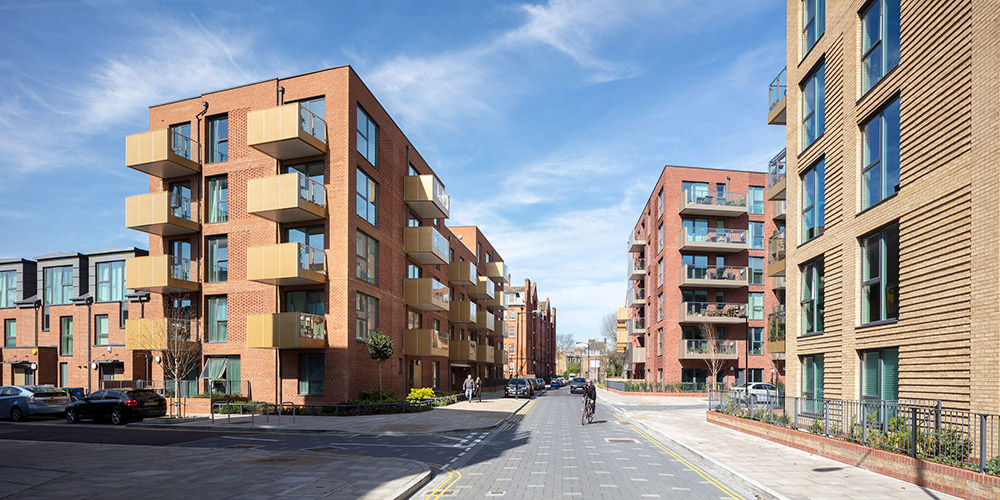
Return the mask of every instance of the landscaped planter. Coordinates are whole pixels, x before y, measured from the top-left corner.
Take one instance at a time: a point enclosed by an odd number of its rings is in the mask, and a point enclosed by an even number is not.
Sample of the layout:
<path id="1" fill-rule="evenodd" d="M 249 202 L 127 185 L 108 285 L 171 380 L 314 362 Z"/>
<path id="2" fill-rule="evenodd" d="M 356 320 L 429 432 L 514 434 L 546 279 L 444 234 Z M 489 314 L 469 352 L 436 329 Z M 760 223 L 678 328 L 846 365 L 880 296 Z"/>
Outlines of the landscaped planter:
<path id="1" fill-rule="evenodd" d="M 751 420 L 713 411 L 706 411 L 706 421 L 718 425 L 759 437 L 781 444 L 891 477 L 970 500 L 994 500 L 1000 497 L 1000 476 L 985 474 L 938 462 L 915 458 L 897 453 L 830 438 L 802 431 Z"/>

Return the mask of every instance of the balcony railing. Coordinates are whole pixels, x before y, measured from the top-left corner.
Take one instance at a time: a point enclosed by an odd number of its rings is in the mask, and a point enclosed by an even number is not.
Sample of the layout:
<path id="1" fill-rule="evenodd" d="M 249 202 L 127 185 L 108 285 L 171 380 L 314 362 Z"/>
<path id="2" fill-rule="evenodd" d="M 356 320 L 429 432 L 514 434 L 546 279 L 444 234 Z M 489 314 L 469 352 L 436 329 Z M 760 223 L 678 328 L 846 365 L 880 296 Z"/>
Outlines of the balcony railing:
<path id="1" fill-rule="evenodd" d="M 298 242 L 291 242 L 279 244 L 251 247 L 247 248 L 247 280 L 283 286 L 288 285 L 301 285 L 321 283 L 326 283 L 325 255 L 324 251 Z"/>
<path id="2" fill-rule="evenodd" d="M 133 350 L 171 350 L 175 347 L 184 349 L 198 340 L 198 330 L 199 322 L 194 319 L 172 318 L 143 318 L 126 320 L 126 348 Z"/>
<path id="3" fill-rule="evenodd" d="M 247 348 L 269 348 L 288 349 L 311 348 L 325 348 L 327 344 L 326 320 L 324 316 L 297 312 L 285 312 L 281 313 L 255 314 L 247 316 Z"/>
<path id="4" fill-rule="evenodd" d="M 448 332 L 443 332 L 431 329 L 414 329 L 410 330 L 404 330 L 403 345 L 404 354 L 412 356 L 436 356 L 447 357 L 449 353 L 450 340 Z"/>
<path id="5" fill-rule="evenodd" d="M 159 293 L 178 293 L 196 291 L 200 289 L 197 262 L 179 257 L 166 255 L 135 257 L 126 260 L 126 288 L 134 290 L 149 291 Z"/>
<path id="6" fill-rule="evenodd" d="M 787 204 L 786 200 L 775 200 L 771 202 L 772 204 L 772 218 L 778 220 L 786 220 L 786 212 Z"/>
<path id="7" fill-rule="evenodd" d="M 775 108 L 781 100 L 785 99 L 787 90 L 786 79 L 787 81 L 787 67 L 782 69 L 776 78 L 771 83 L 769 87 L 769 111 Z"/>
<path id="8" fill-rule="evenodd" d="M 628 320 L 627 325 L 627 333 L 629 336 L 640 335 L 645 334 L 646 326 L 644 318 L 633 318 Z"/>
<path id="9" fill-rule="evenodd" d="M 404 249 L 405 253 L 420 264 L 429 265 L 440 265 L 448 263 L 450 249 L 448 239 L 434 226 L 404 227 Z"/>
<path id="10" fill-rule="evenodd" d="M 409 278 L 404 280 L 404 304 L 419 310 L 438 311 L 445 311 L 449 310 L 450 296 L 450 288 L 433 278 Z"/>
<path id="11" fill-rule="evenodd" d="M 724 192 L 712 192 L 700 189 L 687 189 L 680 192 L 679 213 L 687 215 L 702 215 L 737 216 L 748 213 L 748 202 L 746 193 Z"/>
<path id="12" fill-rule="evenodd" d="M 326 125 L 325 120 L 314 113 L 305 107 L 299 105 L 300 115 L 300 126 L 303 131 L 322 141 L 326 142 Z"/>
<path id="13" fill-rule="evenodd" d="M 737 287 L 748 286 L 747 267 L 735 267 L 683 265 L 681 269 L 681 285 L 698 285 L 724 287 Z"/>
<path id="14" fill-rule="evenodd" d="M 786 232 L 777 232 L 770 237 L 768 241 L 768 256 L 767 273 L 769 277 L 779 277 L 785 275 L 786 239 Z"/>
<path id="15" fill-rule="evenodd" d="M 323 185 L 298 172 L 292 172 L 285 174 L 248 180 L 247 212 L 271 220 L 282 223 L 324 219 L 327 213 L 325 209 L 325 189 Z"/>
<path id="16" fill-rule="evenodd" d="M 645 245 L 645 241 L 643 237 L 633 232 L 630 236 L 628 243 L 628 252 L 641 252 Z"/>
<path id="17" fill-rule="evenodd" d="M 738 358 L 739 353 L 736 340 L 719 340 L 714 342 L 714 354 L 713 351 L 713 344 L 707 340 L 701 339 L 684 339 L 679 342 L 678 359 L 710 359 L 714 356 L 717 359 L 725 359 L 729 360 Z"/>
<path id="18" fill-rule="evenodd" d="M 291 103 L 269 108 L 250 111 L 247 115 L 247 141 L 249 146 L 279 160 L 286 160 L 321 154 L 327 152 L 326 135 L 326 125 L 322 118 L 316 115 L 299 103 Z"/>
<path id="19" fill-rule="evenodd" d="M 679 318 L 681 322 L 731 323 L 743 323 L 746 319 L 748 308 L 747 303 L 702 302 L 682 302 L 680 305 L 680 311 Z"/>
<path id="20" fill-rule="evenodd" d="M 163 179 L 195 174 L 201 172 L 201 166 L 199 162 L 200 147 L 197 142 L 182 134 L 177 129 L 165 128 L 126 136 L 126 166 Z"/>
<path id="21" fill-rule="evenodd" d="M 493 300 L 496 294 L 494 282 L 485 276 L 478 276 L 476 285 L 467 289 L 467 294 L 473 298 L 482 299 Z"/>
<path id="22" fill-rule="evenodd" d="M 477 323 L 477 311 L 476 304 L 470 301 L 451 300 L 450 304 L 449 321 L 453 323 L 465 323 L 472 324 Z"/>
<path id="23" fill-rule="evenodd" d="M 404 200 L 413 211 L 419 216 L 426 219 L 431 218 L 437 219 L 450 217 L 450 197 L 436 176 L 428 174 L 407 176 L 404 180 Z"/>
<path id="24" fill-rule="evenodd" d="M 645 304 L 646 296 L 644 288 L 640 288 L 630 287 L 627 293 L 626 299 L 627 307 L 639 307 Z"/>
<path id="25" fill-rule="evenodd" d="M 169 236 L 192 233 L 200 230 L 197 215 L 197 205 L 192 209 L 192 201 L 175 193 L 163 191 L 126 197 L 126 227 L 145 232 L 165 236 Z"/>
<path id="26" fill-rule="evenodd" d="M 783 150 L 770 160 L 768 167 L 768 179 L 767 200 L 785 200 L 786 174 L 786 149 L 781 149 Z"/>
<path id="27" fill-rule="evenodd" d="M 747 230 L 700 227 L 685 227 L 680 230 L 680 242 L 681 250 L 688 251 L 708 251 L 737 252 L 747 249 Z"/>
<path id="28" fill-rule="evenodd" d="M 477 270 L 475 264 L 470 261 L 454 261 L 449 263 L 449 282 L 451 285 L 470 286 L 477 284 Z"/>
<path id="29" fill-rule="evenodd" d="M 504 284 L 508 282 L 510 272 L 508 267 L 503 261 L 495 261 L 486 263 L 487 276 L 496 283 Z"/>
<path id="30" fill-rule="evenodd" d="M 630 279 L 638 279 L 642 278 L 645 274 L 646 270 L 646 266 L 644 258 L 629 258 L 628 274 Z"/>

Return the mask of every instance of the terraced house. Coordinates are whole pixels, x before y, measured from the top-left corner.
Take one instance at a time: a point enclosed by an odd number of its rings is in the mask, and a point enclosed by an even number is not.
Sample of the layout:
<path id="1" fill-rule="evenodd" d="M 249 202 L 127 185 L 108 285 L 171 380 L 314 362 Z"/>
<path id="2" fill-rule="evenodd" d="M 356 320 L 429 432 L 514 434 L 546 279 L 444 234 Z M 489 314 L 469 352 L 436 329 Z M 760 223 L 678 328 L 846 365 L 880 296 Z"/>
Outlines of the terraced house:
<path id="1" fill-rule="evenodd" d="M 787 201 L 786 253 L 768 264 L 768 275 L 787 277 L 787 351 L 789 395 L 866 400 L 939 399 L 945 408 L 1000 413 L 1000 387 L 995 383 L 1000 361 L 1000 268 L 996 251 L 1000 243 L 1000 179 L 998 168 L 998 73 L 996 37 L 1000 4 L 986 0 L 905 1 L 893 0 L 845 1 L 788 1 L 787 71 L 773 83 L 769 123 L 787 126 L 787 163 L 771 170 L 767 198 Z"/>
<path id="2" fill-rule="evenodd" d="M 627 248 L 628 280 L 625 319 L 627 337 L 625 365 L 630 377 L 657 384 L 682 384 L 686 390 L 704 389 L 706 383 L 715 383 L 778 382 L 785 376 L 783 359 L 768 352 L 765 327 L 767 315 L 777 313 L 783 304 L 782 281 L 764 277 L 767 238 L 783 229 L 783 222 L 764 201 L 766 177 L 760 172 L 666 166 L 661 172 L 634 227 Z"/>
<path id="3" fill-rule="evenodd" d="M 346 66 L 282 79 L 273 79 L 150 107 L 149 131 L 126 137 L 126 165 L 149 176 L 149 193 L 127 198 L 127 219 L 129 228 L 149 233 L 150 254 L 126 261 L 127 288 L 151 294 L 145 316 L 128 318 L 128 348 L 139 352 L 162 350 L 171 338 L 196 343 L 200 352 L 195 368 L 186 372 L 193 392 L 211 388 L 268 401 L 336 403 L 378 387 L 379 366 L 369 358 L 365 341 L 375 329 L 393 338 L 395 355 L 380 367 L 384 385 L 398 395 L 413 387 L 450 388 L 467 373 L 493 377 L 505 360 L 494 315 L 504 311 L 500 291 L 507 277 L 500 254 L 478 230 L 446 227 L 451 202 L 442 182 L 351 68 Z M 469 251 L 470 239 L 476 239 L 476 252 Z"/>

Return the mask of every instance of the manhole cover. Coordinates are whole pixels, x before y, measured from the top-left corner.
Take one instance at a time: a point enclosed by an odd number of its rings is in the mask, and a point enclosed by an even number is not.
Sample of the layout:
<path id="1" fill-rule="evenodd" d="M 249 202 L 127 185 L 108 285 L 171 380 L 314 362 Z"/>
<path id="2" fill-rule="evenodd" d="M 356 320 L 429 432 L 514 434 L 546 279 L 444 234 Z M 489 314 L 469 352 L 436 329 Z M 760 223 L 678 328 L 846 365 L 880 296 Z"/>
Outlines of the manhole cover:
<path id="1" fill-rule="evenodd" d="M 637 440 L 628 438 L 605 438 L 605 441 L 609 443 L 618 443 L 637 444 L 638 442 Z"/>
<path id="2" fill-rule="evenodd" d="M 226 446 L 226 448 L 231 449 L 250 449 L 259 448 L 260 445 L 246 444 L 235 444 L 237 445 L 232 445 Z"/>
<path id="3" fill-rule="evenodd" d="M 320 452 L 336 451 L 341 450 L 343 449 L 341 448 L 329 446 L 322 446 L 324 447 L 306 448 L 305 451 Z"/>

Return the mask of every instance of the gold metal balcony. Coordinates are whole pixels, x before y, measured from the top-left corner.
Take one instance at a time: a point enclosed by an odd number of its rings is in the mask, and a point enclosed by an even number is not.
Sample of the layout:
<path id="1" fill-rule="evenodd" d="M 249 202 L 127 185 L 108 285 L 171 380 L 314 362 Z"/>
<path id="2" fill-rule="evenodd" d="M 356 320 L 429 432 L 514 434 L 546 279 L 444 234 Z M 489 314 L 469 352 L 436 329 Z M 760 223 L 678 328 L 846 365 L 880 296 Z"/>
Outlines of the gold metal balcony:
<path id="1" fill-rule="evenodd" d="M 165 128 L 126 136 L 126 166 L 142 172 L 163 179 L 199 174 L 202 170 L 199 161 L 199 147 L 198 143 L 172 129 Z"/>
<path id="2" fill-rule="evenodd" d="M 254 314 L 247 316 L 247 348 L 306 349 L 318 349 L 327 347 L 326 321 L 324 316 L 295 312 L 282 312 L 284 313 Z"/>
<path id="3" fill-rule="evenodd" d="M 249 179 L 247 186 L 247 212 L 273 221 L 283 223 L 325 219 L 327 215 L 325 204 L 325 187 L 298 172 L 284 174 L 260 178 Z"/>
<path id="4" fill-rule="evenodd" d="M 404 227 L 404 251 L 412 260 L 425 265 L 439 265 L 448 264 L 449 254 L 449 246 L 447 238 L 434 226 Z"/>
<path id="5" fill-rule="evenodd" d="M 509 270 L 506 264 L 501 261 L 494 261 L 492 262 L 488 262 L 486 266 L 487 276 L 496 283 L 501 283 L 505 284 L 508 282 Z"/>
<path id="6" fill-rule="evenodd" d="M 477 312 L 476 305 L 472 302 L 467 300 L 463 301 L 453 300 L 450 303 L 449 321 L 453 323 L 470 324 L 477 324 Z"/>
<path id="7" fill-rule="evenodd" d="M 191 200 L 167 191 L 158 192 L 126 197 L 126 227 L 132 229 L 162 236 L 169 236 L 187 234 L 199 232 L 201 227 L 197 220 L 198 209 L 196 205 L 193 206 Z"/>
<path id="8" fill-rule="evenodd" d="M 711 346 L 708 341 L 700 339 L 687 339 L 679 341 L 678 350 L 678 359 L 683 360 L 698 360 L 711 359 L 713 356 Z M 732 340 L 722 340 L 716 342 L 714 355 L 716 359 L 731 360 L 738 360 L 739 354 L 736 341 Z"/>
<path id="9" fill-rule="evenodd" d="M 477 357 L 477 343 L 470 340 L 453 340 L 450 341 L 449 348 L 449 361 L 462 361 L 469 362 L 476 361 Z"/>
<path id="10" fill-rule="evenodd" d="M 493 355 L 494 356 L 493 360 L 493 364 L 504 366 L 507 365 L 507 352 L 501 348 L 495 348 Z"/>
<path id="11" fill-rule="evenodd" d="M 488 335 L 495 331 L 495 318 L 493 314 L 484 310 L 482 311 L 477 311 L 477 321 L 474 329 L 487 332 Z"/>
<path id="12" fill-rule="evenodd" d="M 404 178 L 404 201 L 412 211 L 420 217 L 426 219 L 445 219 L 449 217 L 450 209 L 450 198 L 443 186 L 434 175 L 412 175 Z"/>
<path id="13" fill-rule="evenodd" d="M 715 252 L 727 252 L 731 253 L 743 251 L 748 249 L 747 240 L 747 231 L 745 230 L 698 227 L 699 228 L 681 228 L 679 236 L 680 251 Z"/>
<path id="14" fill-rule="evenodd" d="M 484 276 L 478 276 L 476 286 L 467 288 L 467 292 L 470 297 L 477 299 L 487 299 L 488 301 L 492 301 L 496 294 L 494 283 L 488 278 Z"/>
<path id="15" fill-rule="evenodd" d="M 748 269 L 744 267 L 723 267 L 683 265 L 680 270 L 680 276 L 679 285 L 683 287 L 739 288 L 748 286 Z"/>
<path id="16" fill-rule="evenodd" d="M 489 345 L 481 344 L 477 346 L 476 355 L 476 362 L 484 363 L 488 363 L 492 364 L 494 360 L 493 347 Z"/>
<path id="17" fill-rule="evenodd" d="M 298 285 L 321 284 L 327 281 L 325 269 L 325 255 L 321 249 L 316 249 L 297 242 L 250 247 L 247 248 L 247 280 L 281 286 L 292 285 Z"/>
<path id="18" fill-rule="evenodd" d="M 477 272 L 475 264 L 470 261 L 458 261 L 449 263 L 449 282 L 451 285 L 470 286 L 477 284 Z"/>
<path id="19" fill-rule="evenodd" d="M 438 356 L 445 357 L 449 356 L 450 348 L 450 340 L 447 332 L 442 332 L 431 329 L 410 329 L 404 330 L 403 341 L 403 346 L 404 354 L 410 356 Z"/>
<path id="20" fill-rule="evenodd" d="M 740 324 L 744 324 L 748 308 L 746 303 L 696 302 L 680 302 L 678 321 L 684 323 Z"/>
<path id="21" fill-rule="evenodd" d="M 726 192 L 720 193 L 689 189 L 681 191 L 679 201 L 679 213 L 686 215 L 700 215 L 722 217 L 736 217 L 748 214 L 748 201 L 746 193 L 736 193 Z"/>
<path id="22" fill-rule="evenodd" d="M 502 312 L 508 308 L 509 300 L 508 296 L 502 291 L 496 291 L 495 296 L 492 300 L 487 300 L 484 305 L 488 309 L 496 313 L 502 314 Z"/>
<path id="23" fill-rule="evenodd" d="M 416 309 L 430 311 L 449 311 L 449 288 L 433 278 L 408 278 L 404 280 L 404 304 Z"/>
<path id="24" fill-rule="evenodd" d="M 325 121 L 297 102 L 270 108 L 250 111 L 247 115 L 247 137 L 249 146 L 276 159 L 285 160 L 325 154 L 327 150 Z"/>
<path id="25" fill-rule="evenodd" d="M 495 335 L 500 335 L 502 336 L 506 335 L 504 328 L 505 322 L 502 317 L 502 315 L 496 315 L 494 321 L 494 329 L 493 331 Z"/>
<path id="26" fill-rule="evenodd" d="M 200 288 L 197 262 L 168 255 L 150 256 L 134 257 L 126 260 L 126 288 L 131 290 L 146 291 L 158 293 L 174 293 L 197 292 Z"/>
<path id="27" fill-rule="evenodd" d="M 145 318 L 133 319 L 126 319 L 126 348 L 132 350 L 164 350 L 177 348 L 184 349 L 196 347 L 198 321 L 191 319 L 159 318 Z"/>

